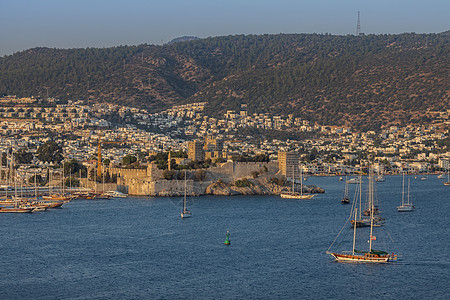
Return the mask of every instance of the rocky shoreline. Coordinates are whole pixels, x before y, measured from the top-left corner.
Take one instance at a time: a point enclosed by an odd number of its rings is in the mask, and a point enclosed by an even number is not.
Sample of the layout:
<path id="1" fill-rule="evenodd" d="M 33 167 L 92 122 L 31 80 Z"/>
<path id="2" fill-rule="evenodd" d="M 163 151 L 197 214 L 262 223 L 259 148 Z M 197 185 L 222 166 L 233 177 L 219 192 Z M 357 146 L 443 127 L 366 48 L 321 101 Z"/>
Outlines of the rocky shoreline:
<path id="1" fill-rule="evenodd" d="M 233 185 L 224 183 L 220 181 L 214 182 L 207 186 L 206 190 L 204 192 L 205 195 L 220 195 L 224 196 L 245 195 L 280 195 L 281 192 L 287 191 L 290 189 L 285 186 L 281 186 L 265 179 L 263 180 L 248 180 L 252 183 L 250 186 L 240 187 Z M 303 193 L 323 193 L 326 191 L 324 189 L 313 185 L 303 186 Z"/>

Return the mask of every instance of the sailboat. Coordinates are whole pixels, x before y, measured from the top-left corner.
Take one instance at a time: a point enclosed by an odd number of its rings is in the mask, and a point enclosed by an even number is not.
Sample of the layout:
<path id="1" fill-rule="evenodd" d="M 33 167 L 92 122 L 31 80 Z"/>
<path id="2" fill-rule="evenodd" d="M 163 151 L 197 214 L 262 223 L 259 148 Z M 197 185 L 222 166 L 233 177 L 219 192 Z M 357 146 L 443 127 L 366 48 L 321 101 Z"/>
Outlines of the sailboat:
<path id="1" fill-rule="evenodd" d="M 445 186 L 450 186 L 450 169 L 448 169 L 447 172 L 447 181 L 443 183 Z"/>
<path id="2" fill-rule="evenodd" d="M 344 195 L 342 199 L 341 200 L 341 204 L 349 204 L 350 202 L 350 200 L 348 196 L 348 186 L 347 177 L 345 181 Z"/>
<path id="3" fill-rule="evenodd" d="M 290 199 L 310 199 L 314 197 L 314 195 L 312 194 L 303 194 L 303 183 L 302 172 L 302 168 L 300 168 L 300 184 L 301 182 L 300 194 L 299 192 L 295 192 L 295 178 L 294 173 L 295 169 L 293 166 L 292 186 L 292 190 L 289 192 L 283 192 L 280 194 L 281 198 Z"/>
<path id="4" fill-rule="evenodd" d="M 348 183 L 351 184 L 358 184 L 362 182 L 362 179 L 357 177 L 352 177 L 354 178 L 351 178 L 345 181 Z"/>
<path id="5" fill-rule="evenodd" d="M 52 193 L 52 188 L 51 184 L 52 180 L 52 176 L 53 172 L 49 172 L 49 178 L 50 176 L 49 183 L 49 194 L 45 196 L 42 196 L 42 199 L 49 202 L 63 202 L 61 203 L 69 202 L 72 198 L 73 197 L 64 195 L 64 178 L 63 171 L 61 172 L 62 180 L 62 184 L 60 193 Z"/>
<path id="6" fill-rule="evenodd" d="M 185 170 L 184 187 L 184 192 L 183 207 L 183 211 L 181 213 L 181 218 L 186 218 L 191 217 L 191 213 L 187 208 L 187 201 L 186 197 L 187 189 L 187 179 L 186 172 Z"/>
<path id="7" fill-rule="evenodd" d="M 376 240 L 376 236 L 374 234 L 374 222 L 373 205 L 374 195 L 373 180 L 373 176 L 371 171 L 369 171 L 369 203 L 372 208 L 372 212 L 370 216 L 370 232 L 368 237 L 369 239 L 369 249 L 366 251 L 356 250 L 355 246 L 358 227 L 355 222 L 353 225 L 353 244 L 352 251 L 332 252 L 330 250 L 334 243 L 330 246 L 326 253 L 331 255 L 339 262 L 349 262 L 372 263 L 385 263 L 396 259 L 396 255 L 383 251 L 373 249 L 373 244 Z M 358 211 L 358 208 L 355 207 L 354 219 L 356 220 Z"/>
<path id="8" fill-rule="evenodd" d="M 414 203 L 410 203 L 409 198 L 410 185 L 410 181 L 408 177 L 408 188 L 407 199 L 406 203 L 404 200 L 405 196 L 405 189 L 404 184 L 405 186 L 405 181 L 404 174 L 403 174 L 402 193 L 402 200 L 401 205 L 397 207 L 398 212 L 406 212 L 413 211 L 415 208 L 413 204 Z"/>
<path id="9" fill-rule="evenodd" d="M 359 197 L 359 210 L 358 215 L 356 215 L 354 219 L 350 220 L 351 225 L 355 225 L 357 227 L 367 227 L 371 226 L 371 220 L 370 216 L 373 215 L 373 226 L 381 226 L 384 220 L 379 216 L 379 212 L 378 207 L 375 206 L 373 202 L 371 203 L 369 198 L 369 200 L 367 209 L 363 211 L 362 206 L 362 180 L 363 179 L 359 178 L 359 183 L 357 187 L 356 192 Z M 373 189 L 373 175 L 372 177 L 372 183 L 369 183 L 369 190 L 371 185 Z M 372 190 L 372 195 L 374 194 Z M 370 199 L 370 194 L 369 197 Z"/>
<path id="10" fill-rule="evenodd" d="M 0 209 L 0 213 L 29 213 L 33 212 L 34 208 L 24 204 L 20 202 L 17 193 L 17 176 L 14 171 L 15 170 L 14 165 L 15 167 L 14 155 L 11 149 L 11 155 L 8 148 L 7 155 L 7 167 L 9 167 L 8 180 L 8 187 L 9 185 L 9 181 L 12 177 L 14 181 L 14 188 L 15 196 L 10 198 L 11 200 L 8 199 L 7 189 L 6 192 L 6 200 L 1 202 Z M 12 207 L 4 207 L 10 205 L 8 204 L 12 204 Z"/>

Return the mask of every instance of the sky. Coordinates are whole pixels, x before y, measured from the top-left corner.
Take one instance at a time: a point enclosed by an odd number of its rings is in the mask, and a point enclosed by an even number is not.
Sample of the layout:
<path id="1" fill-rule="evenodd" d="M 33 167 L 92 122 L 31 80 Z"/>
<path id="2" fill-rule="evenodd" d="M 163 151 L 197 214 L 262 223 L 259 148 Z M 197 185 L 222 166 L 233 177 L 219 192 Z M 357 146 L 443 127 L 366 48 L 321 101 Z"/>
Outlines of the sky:
<path id="1" fill-rule="evenodd" d="M 361 32 L 367 34 L 395 34 L 407 32 L 426 33 L 439 33 L 450 29 L 450 0 L 0 0 L 0 57 L 35 47 L 66 48 L 107 47 L 123 45 L 162 44 L 180 36 L 196 36 L 202 38 L 218 36 L 242 34 L 325 33 L 344 35 L 356 33 L 358 11 L 360 11 L 360 24 Z"/>

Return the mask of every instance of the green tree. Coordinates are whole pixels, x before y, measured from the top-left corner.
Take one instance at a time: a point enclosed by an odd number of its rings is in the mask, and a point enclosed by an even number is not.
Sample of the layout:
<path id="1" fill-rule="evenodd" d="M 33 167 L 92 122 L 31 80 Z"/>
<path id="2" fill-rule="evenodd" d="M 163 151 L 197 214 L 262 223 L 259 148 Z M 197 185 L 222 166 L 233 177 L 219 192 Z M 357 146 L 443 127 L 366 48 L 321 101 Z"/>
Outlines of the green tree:
<path id="1" fill-rule="evenodd" d="M 62 147 L 57 144 L 56 142 L 52 141 L 48 141 L 39 147 L 36 153 L 39 160 L 43 162 L 48 162 L 59 163 L 61 162 L 63 158 L 62 153 Z"/>
<path id="2" fill-rule="evenodd" d="M 81 175 L 82 177 L 86 175 L 87 170 L 85 166 L 84 166 L 79 162 L 75 159 L 73 159 L 69 161 L 64 163 L 64 173 L 67 174 L 72 174 L 77 175 L 80 173 L 79 171 L 81 170 Z"/>
<path id="3" fill-rule="evenodd" d="M 137 161 L 137 158 L 135 156 L 129 155 L 125 155 L 127 156 L 123 157 L 122 162 L 123 165 L 128 166 Z"/>
<path id="4" fill-rule="evenodd" d="M 28 152 L 24 149 L 22 149 L 24 148 L 20 149 L 16 152 L 14 154 L 15 159 L 16 163 L 21 164 L 29 164 L 32 162 L 33 158 L 33 154 Z"/>

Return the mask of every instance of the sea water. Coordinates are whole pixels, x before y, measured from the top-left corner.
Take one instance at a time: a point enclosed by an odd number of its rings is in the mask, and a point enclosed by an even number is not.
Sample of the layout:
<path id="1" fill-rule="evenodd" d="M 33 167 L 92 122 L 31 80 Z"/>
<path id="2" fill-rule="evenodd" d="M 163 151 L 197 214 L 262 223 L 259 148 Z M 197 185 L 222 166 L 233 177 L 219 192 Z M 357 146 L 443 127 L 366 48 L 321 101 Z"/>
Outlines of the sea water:
<path id="1" fill-rule="evenodd" d="M 401 176 L 387 176 L 385 182 L 376 183 L 377 197 L 382 215 L 386 222 L 382 229 L 388 234 L 388 250 L 398 254 L 398 261 L 386 264 L 360 264 L 335 262 L 331 256 L 325 253 L 350 215 L 351 205 L 340 205 L 345 183 L 336 177 L 309 177 L 307 183 L 325 188 L 325 194 L 319 194 L 310 200 L 296 200 L 282 199 L 278 196 L 206 196 L 189 198 L 188 207 L 192 212 L 191 218 L 181 220 L 182 198 L 131 197 L 124 199 L 96 200 L 74 200 L 62 208 L 31 214 L 0 214 L 0 299 L 284 299 L 427 299 L 448 299 L 450 295 L 450 248 L 449 235 L 450 188 L 435 176 L 428 176 L 428 180 L 411 179 L 410 199 L 416 207 L 416 211 L 400 213 L 395 209 L 401 202 L 402 180 Z M 384 250 L 384 245 L 378 244 L 382 238 L 378 236 L 373 248 Z M 229 229 L 231 245 L 223 245 Z M 353 199 L 355 185 L 350 185 L 350 198 Z"/>

